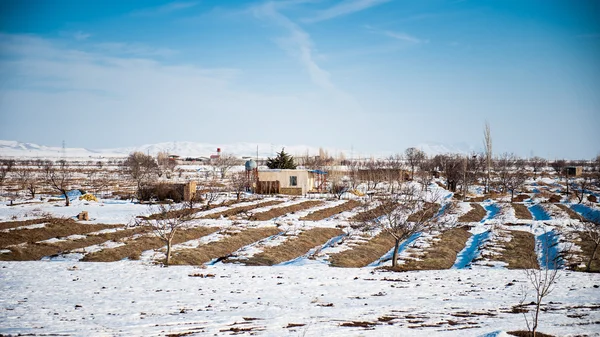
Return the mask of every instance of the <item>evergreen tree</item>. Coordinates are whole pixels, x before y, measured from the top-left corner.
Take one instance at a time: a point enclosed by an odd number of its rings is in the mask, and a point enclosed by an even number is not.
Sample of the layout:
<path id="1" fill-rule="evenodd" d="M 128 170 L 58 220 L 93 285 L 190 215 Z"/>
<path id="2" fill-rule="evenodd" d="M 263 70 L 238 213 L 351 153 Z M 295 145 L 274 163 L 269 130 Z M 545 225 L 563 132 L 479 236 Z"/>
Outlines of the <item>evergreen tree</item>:
<path id="1" fill-rule="evenodd" d="M 293 157 L 288 154 L 284 152 L 284 148 L 282 148 L 282 151 L 274 158 L 270 158 L 270 156 L 267 160 L 267 166 L 271 169 L 296 169 L 296 165 L 294 162 Z"/>

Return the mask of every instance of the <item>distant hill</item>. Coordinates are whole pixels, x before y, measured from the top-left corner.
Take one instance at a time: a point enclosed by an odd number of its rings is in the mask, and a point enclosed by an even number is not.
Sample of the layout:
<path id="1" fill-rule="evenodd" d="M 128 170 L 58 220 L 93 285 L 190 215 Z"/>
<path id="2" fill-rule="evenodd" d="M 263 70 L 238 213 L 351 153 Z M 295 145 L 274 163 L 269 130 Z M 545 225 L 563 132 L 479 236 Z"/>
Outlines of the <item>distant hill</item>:
<path id="1" fill-rule="evenodd" d="M 139 146 L 107 149 L 65 148 L 40 145 L 15 141 L 0 140 L 0 157 L 27 158 L 58 158 L 62 157 L 71 158 L 113 158 L 126 157 L 130 152 L 138 151 L 155 155 L 160 152 L 166 152 L 184 157 L 208 157 L 213 154 L 220 148 L 222 153 L 232 154 L 238 157 L 256 157 L 258 148 L 258 158 L 272 157 L 285 146 L 285 151 L 295 156 L 300 156 L 308 153 L 313 156 L 319 154 L 319 148 L 303 145 L 288 145 L 264 143 L 252 143 L 212 144 L 184 141 L 158 143 Z M 465 144 L 449 145 L 438 143 L 425 143 L 415 146 L 431 156 L 447 153 L 453 153 L 466 154 L 472 152 L 473 148 Z M 388 151 L 368 154 L 368 157 L 386 157 L 392 153 Z M 337 149 L 325 148 L 330 155 L 334 156 L 341 152 Z M 342 150 L 346 156 L 350 156 L 351 151 Z M 403 148 L 396 153 L 404 153 Z"/>

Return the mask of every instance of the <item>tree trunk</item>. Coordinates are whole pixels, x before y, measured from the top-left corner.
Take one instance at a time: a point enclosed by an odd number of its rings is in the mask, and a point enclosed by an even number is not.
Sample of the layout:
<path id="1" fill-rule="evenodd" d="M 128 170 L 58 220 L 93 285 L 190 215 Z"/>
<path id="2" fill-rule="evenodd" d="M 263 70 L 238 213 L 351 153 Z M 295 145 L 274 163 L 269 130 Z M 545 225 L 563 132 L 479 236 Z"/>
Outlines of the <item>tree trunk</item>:
<path id="1" fill-rule="evenodd" d="M 66 190 L 63 190 L 61 191 L 65 198 L 65 206 L 70 206 L 70 201 Z"/>
<path id="2" fill-rule="evenodd" d="M 594 249 L 590 258 L 587 264 L 586 268 L 586 272 L 590 272 L 591 268 L 592 261 L 594 260 L 596 255 L 597 249 L 599 245 L 600 244 L 595 244 Z"/>
<path id="3" fill-rule="evenodd" d="M 395 243 L 394 248 L 392 259 L 392 266 L 393 268 L 397 267 L 397 263 L 398 251 L 400 243 L 400 241 L 399 239 L 395 239 Z"/>
<path id="4" fill-rule="evenodd" d="M 171 248 L 172 243 L 172 239 L 170 237 L 167 241 L 167 248 L 166 257 L 165 266 L 169 266 L 170 262 Z"/>

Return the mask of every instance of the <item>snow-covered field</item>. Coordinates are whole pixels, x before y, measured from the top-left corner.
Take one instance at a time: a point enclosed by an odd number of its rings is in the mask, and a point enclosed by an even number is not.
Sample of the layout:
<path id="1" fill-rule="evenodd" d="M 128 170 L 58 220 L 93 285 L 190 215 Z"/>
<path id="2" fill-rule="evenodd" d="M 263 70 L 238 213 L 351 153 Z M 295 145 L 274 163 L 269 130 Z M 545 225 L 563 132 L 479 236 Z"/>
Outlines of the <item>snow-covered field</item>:
<path id="1" fill-rule="evenodd" d="M 541 265 L 546 259 L 542 252 L 553 255 L 573 245 L 568 240 L 579 220 L 570 219 L 564 208 L 532 198 L 523 204 L 533 217 L 529 220 L 518 218 L 510 203 L 488 200 L 478 203 L 486 212 L 481 221 L 459 223 L 468 228 L 468 237 L 451 270 L 389 272 L 376 268 L 391 265 L 392 247 L 361 268 L 336 268 L 330 266 L 330 257 L 341 252 L 347 252 L 375 237 L 382 229 L 366 232 L 349 227 L 350 219 L 365 208 L 357 207 L 317 221 L 300 220 L 312 212 L 341 205 L 347 200 L 323 200 L 322 204 L 275 217 L 265 221 L 250 221 L 246 214 L 208 219 L 202 217 L 240 206 L 257 206 L 250 213 L 258 213 L 301 203 L 315 198 L 268 197 L 254 199 L 197 213 L 198 219 L 191 221 L 189 227 L 205 226 L 215 228 L 211 234 L 190 238 L 173 246 L 174 253 L 219 242 L 249 228 L 263 227 L 276 228 L 275 234 L 231 250 L 229 264 L 215 258 L 202 267 L 186 266 L 161 267 L 165 249 L 151 246 L 140 253 L 138 261 L 124 260 L 113 262 L 79 262 L 88 254 L 125 246 L 138 237 L 152 235 L 147 233 L 103 242 L 97 240 L 87 246 L 42 257 L 41 261 L 0 262 L 0 336 L 32 335 L 38 336 L 194 336 L 235 334 L 273 336 L 506 336 L 505 332 L 527 329 L 520 304 L 526 290 L 529 296 L 523 303 L 533 301 L 531 286 L 523 270 L 510 270 L 507 263 L 497 260 L 515 232 L 527 232 L 535 242 L 535 252 Z M 600 274 L 561 270 L 554 290 L 543 302 L 539 331 L 557 336 L 600 336 Z M 68 208 L 60 201 L 21 201 L 11 207 L 7 202 L 0 204 L 0 222 L 17 221 L 55 217 L 72 218 L 82 211 L 88 211 L 91 219 L 77 224 L 132 224 L 137 215 L 148 214 L 148 206 L 128 201 L 102 199 L 98 202 L 75 199 Z M 18 234 L 51 226 L 42 220 L 39 224 L 25 224 L 0 230 L 0 236 L 11 237 L 13 243 L 1 247 L 0 254 L 7 259 L 20 256 L 16 252 L 72 241 L 84 241 L 104 233 L 126 233 L 123 226 L 57 236 L 48 234 L 37 242 L 20 241 Z M 269 248 L 282 247 L 314 227 L 339 228 L 343 231 L 289 260 L 270 267 L 244 266 L 243 262 Z M 425 252 L 441 240 L 439 231 L 416 234 L 399 247 L 399 262 L 427 259 Z M 458 201 L 455 212 L 448 216 L 448 226 L 458 225 L 458 218 L 478 205 Z M 598 212 L 598 205 L 562 204 L 569 209 L 582 213 Z M 260 204 L 274 199 L 282 203 L 266 206 Z M 433 191 L 441 193 L 446 190 L 433 186 Z M 373 210 L 377 202 L 366 207 Z"/>
<path id="2" fill-rule="evenodd" d="M 301 266 L 251 267 L 235 265 L 218 265 L 202 268 L 183 266 L 164 268 L 139 262 L 123 261 L 111 263 L 34 262 L 4 262 L 0 264 L 0 310 L 1 334 L 97 336 L 147 336 L 189 333 L 193 335 L 227 335 L 241 333 L 269 336 L 432 336 L 478 336 L 500 331 L 509 331 L 526 328 L 522 314 L 511 311 L 521 301 L 521 286 L 527 285 L 523 271 L 495 269 L 453 270 L 395 273 L 379 271 L 369 268 L 351 269 L 333 268 L 318 264 Z M 600 277 L 596 274 L 577 273 L 564 271 L 541 315 L 539 330 L 559 336 L 600 335 Z M 344 326 L 356 324 L 364 327 Z"/>

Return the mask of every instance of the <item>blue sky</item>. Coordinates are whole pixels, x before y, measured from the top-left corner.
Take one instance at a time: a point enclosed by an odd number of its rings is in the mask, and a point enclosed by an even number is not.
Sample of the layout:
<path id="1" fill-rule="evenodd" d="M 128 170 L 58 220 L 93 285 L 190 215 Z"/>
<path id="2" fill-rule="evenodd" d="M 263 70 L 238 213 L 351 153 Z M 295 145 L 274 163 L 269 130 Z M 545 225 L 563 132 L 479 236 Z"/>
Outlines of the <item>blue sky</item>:
<path id="1" fill-rule="evenodd" d="M 343 0 L 231 1 L 6 1 L 0 2 L 0 138 L 58 146 L 64 141 L 71 147 L 105 148 L 130 146 L 168 141 L 193 141 L 209 143 L 258 142 L 352 149 L 362 153 L 397 152 L 422 143 L 465 144 L 481 149 L 485 120 L 491 125 L 495 153 L 513 152 L 523 156 L 538 155 L 550 158 L 590 158 L 600 152 L 600 1 L 473 1 Z"/>

